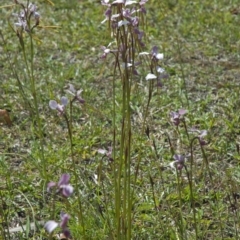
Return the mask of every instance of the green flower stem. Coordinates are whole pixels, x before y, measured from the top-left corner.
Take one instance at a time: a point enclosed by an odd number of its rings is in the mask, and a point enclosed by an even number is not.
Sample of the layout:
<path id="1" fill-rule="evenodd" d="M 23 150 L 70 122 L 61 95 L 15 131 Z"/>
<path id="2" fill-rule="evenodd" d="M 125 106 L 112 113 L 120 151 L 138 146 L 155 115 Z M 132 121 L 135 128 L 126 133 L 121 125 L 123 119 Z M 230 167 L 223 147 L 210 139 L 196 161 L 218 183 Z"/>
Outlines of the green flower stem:
<path id="1" fill-rule="evenodd" d="M 84 240 L 85 238 L 86 240 L 85 235 L 86 237 L 85 230 L 85 225 L 83 216 L 82 205 L 80 197 L 80 191 L 78 186 L 79 180 L 77 172 L 77 169 L 74 157 L 73 145 L 73 141 L 72 132 L 71 124 L 68 119 L 67 115 L 64 113 L 63 115 L 65 120 L 67 124 L 69 138 L 70 142 L 71 156 L 74 175 L 75 184 L 77 192 L 77 198 L 79 207 L 78 216 L 78 220 L 79 218 L 82 224 Z"/>

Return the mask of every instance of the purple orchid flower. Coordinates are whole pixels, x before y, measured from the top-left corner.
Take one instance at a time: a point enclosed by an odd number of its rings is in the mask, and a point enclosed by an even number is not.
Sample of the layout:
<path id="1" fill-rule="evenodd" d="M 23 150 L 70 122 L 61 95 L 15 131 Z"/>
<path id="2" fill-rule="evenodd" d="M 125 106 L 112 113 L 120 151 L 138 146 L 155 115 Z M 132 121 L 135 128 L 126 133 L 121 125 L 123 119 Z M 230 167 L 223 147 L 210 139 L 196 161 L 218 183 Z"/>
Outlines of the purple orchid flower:
<path id="1" fill-rule="evenodd" d="M 109 0 L 101 0 L 101 4 L 104 6 L 106 6 L 110 7 L 111 5 L 109 2 Z"/>
<path id="2" fill-rule="evenodd" d="M 170 112 L 171 121 L 172 121 L 175 126 L 178 126 L 180 124 L 182 116 L 186 114 L 188 112 L 184 109 L 180 109 L 176 112 Z"/>
<path id="3" fill-rule="evenodd" d="M 132 5 L 133 4 L 138 3 L 136 1 L 128 0 L 116 0 L 112 2 L 112 5 L 117 4 L 124 4 L 124 6 Z"/>
<path id="4" fill-rule="evenodd" d="M 208 144 L 208 142 L 204 139 L 205 135 L 206 137 L 208 133 L 207 130 L 199 130 L 195 128 L 191 128 L 190 131 L 191 132 L 193 133 L 196 132 L 198 133 L 198 136 L 197 136 L 199 140 L 200 145 L 203 146 Z"/>
<path id="5" fill-rule="evenodd" d="M 81 96 L 81 94 L 83 90 L 81 89 L 77 91 L 72 84 L 68 84 L 69 88 L 67 91 L 72 95 L 74 96 L 73 102 L 75 100 L 77 100 L 79 103 L 84 104 L 85 102 L 85 101 Z"/>
<path id="6" fill-rule="evenodd" d="M 177 170 L 181 170 L 184 166 L 185 160 L 185 156 L 176 154 L 172 157 L 176 160 L 172 162 L 171 161 L 170 165 L 172 168 L 176 168 Z"/>
<path id="7" fill-rule="evenodd" d="M 107 47 L 103 46 L 101 46 L 101 49 L 103 53 L 102 54 L 100 58 L 102 59 L 106 59 L 106 58 L 108 54 L 117 52 L 119 50 L 109 48 L 111 47 L 111 45 L 115 42 L 110 42 Z"/>
<path id="8" fill-rule="evenodd" d="M 129 9 L 127 8 L 128 9 L 123 9 L 122 12 L 123 17 L 127 19 L 131 19 L 133 17 L 131 16 L 133 12 Z"/>
<path id="9" fill-rule="evenodd" d="M 138 10 L 144 14 L 146 14 L 146 10 L 145 5 L 148 0 L 142 0 L 139 2 L 140 8 L 140 10 Z"/>
<path id="10" fill-rule="evenodd" d="M 135 35 L 136 34 L 139 41 L 140 46 L 143 47 L 145 46 L 144 42 L 142 41 L 144 34 L 144 32 L 139 30 L 138 27 L 135 27 L 134 30 Z"/>
<path id="11" fill-rule="evenodd" d="M 162 53 L 158 53 L 158 47 L 156 46 L 154 46 L 149 54 L 149 52 L 143 52 L 139 53 L 139 56 L 144 55 L 150 55 L 152 60 L 156 61 L 161 60 L 163 60 L 164 56 L 164 54 Z"/>
<path id="12" fill-rule="evenodd" d="M 64 112 L 64 110 L 66 106 L 68 103 L 68 99 L 65 97 L 61 97 L 61 104 L 58 103 L 54 100 L 50 100 L 49 103 L 49 107 L 54 110 L 57 110 L 61 116 Z"/>
<path id="13" fill-rule="evenodd" d="M 139 18 L 138 17 L 135 17 L 131 18 L 131 23 L 133 27 L 137 27 L 139 24 Z"/>
<path id="14" fill-rule="evenodd" d="M 50 188 L 56 187 L 57 189 L 57 193 L 60 192 L 63 196 L 67 198 L 72 195 L 74 189 L 73 188 L 69 183 L 70 177 L 70 175 L 68 174 L 63 174 L 60 179 L 58 183 L 54 182 L 49 182 L 47 186 L 47 190 L 48 192 L 52 189 Z"/>
<path id="15" fill-rule="evenodd" d="M 157 85 L 158 87 L 162 87 L 163 86 L 162 79 L 166 79 L 170 77 L 169 76 L 166 72 L 165 69 L 159 66 L 158 67 L 157 65 L 156 70 L 158 74 L 157 79 Z"/>
<path id="16" fill-rule="evenodd" d="M 102 59 L 106 59 L 107 55 L 112 51 L 110 49 L 104 46 L 101 47 L 101 48 L 103 52 L 103 53 L 100 58 Z"/>
<path id="17" fill-rule="evenodd" d="M 108 147 L 108 150 L 104 149 L 98 149 L 98 153 L 105 155 L 109 160 L 111 163 L 113 161 L 112 154 L 112 147 Z"/>
<path id="18" fill-rule="evenodd" d="M 162 53 L 158 53 L 158 47 L 156 46 L 154 46 L 151 51 L 152 60 L 159 61 L 157 60 L 162 60 L 164 58 L 164 54 Z"/>
<path id="19" fill-rule="evenodd" d="M 26 6 L 24 6 L 24 10 L 23 10 L 18 14 L 13 14 L 18 17 L 18 22 L 15 23 L 15 27 L 16 26 L 27 32 L 31 31 L 30 30 L 28 25 L 28 21 L 30 21 L 31 17 L 34 17 L 35 21 L 35 26 L 39 25 L 40 19 L 40 15 L 38 11 L 37 13 L 37 6 L 34 4 L 30 3 Z M 20 4 L 17 0 L 16 3 L 16 4 Z"/>
<path id="20" fill-rule="evenodd" d="M 61 212 L 60 216 L 61 220 L 61 222 L 59 223 L 55 221 L 51 220 L 45 223 L 47 224 L 44 225 L 44 229 L 45 228 L 47 232 L 51 233 L 58 227 L 60 227 L 61 228 L 63 233 L 66 238 L 70 238 L 71 236 L 70 232 L 67 226 L 68 220 L 69 222 L 70 216 L 68 214 Z"/>
<path id="21" fill-rule="evenodd" d="M 21 18 L 22 17 L 18 17 L 18 22 L 15 23 L 15 26 L 19 27 L 25 31 L 28 32 L 29 30 L 27 25 L 27 21 L 26 20 Z"/>
<path id="22" fill-rule="evenodd" d="M 198 135 L 199 141 L 201 145 L 202 146 L 206 145 L 209 143 L 205 140 L 204 139 L 204 138 L 207 134 L 207 130 L 203 130 L 199 132 L 201 133 Z"/>
<path id="23" fill-rule="evenodd" d="M 137 27 L 135 28 L 134 29 L 134 33 L 137 34 L 138 38 L 138 40 L 142 40 L 143 36 L 144 36 L 144 32 L 139 30 Z"/>
<path id="24" fill-rule="evenodd" d="M 131 9 L 123 9 L 122 13 L 124 18 L 126 19 L 129 24 L 129 22 L 133 25 L 131 26 L 137 27 L 139 23 L 139 18 L 135 16 L 133 18 L 132 13 L 133 15 L 136 11 L 135 9 L 129 10 Z"/>
<path id="25" fill-rule="evenodd" d="M 147 0 L 142 0 L 138 3 L 142 6 L 144 5 L 149 1 Z"/>

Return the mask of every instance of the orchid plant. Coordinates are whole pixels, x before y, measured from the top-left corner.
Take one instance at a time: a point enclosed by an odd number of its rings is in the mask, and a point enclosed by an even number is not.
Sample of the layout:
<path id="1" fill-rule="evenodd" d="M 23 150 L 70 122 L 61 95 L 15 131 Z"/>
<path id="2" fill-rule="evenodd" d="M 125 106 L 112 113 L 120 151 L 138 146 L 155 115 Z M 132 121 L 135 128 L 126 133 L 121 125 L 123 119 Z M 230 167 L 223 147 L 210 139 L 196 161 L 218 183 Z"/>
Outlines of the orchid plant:
<path id="1" fill-rule="evenodd" d="M 70 175 L 65 173 L 64 175 L 63 173 L 58 183 L 52 181 L 48 183 L 47 187 L 47 191 L 50 192 L 53 187 L 54 189 L 55 187 L 57 195 L 59 192 L 64 198 L 68 198 L 69 197 L 73 194 L 74 188 L 69 183 L 70 179 Z M 48 221 L 44 226 L 45 230 L 51 234 L 57 227 L 60 227 L 61 228 L 63 233 L 67 238 L 71 235 L 69 230 L 67 226 L 68 221 L 70 218 L 71 217 L 67 214 L 62 212 L 60 215 L 61 220 L 59 223 L 53 220 Z"/>
<path id="2" fill-rule="evenodd" d="M 68 214 L 61 212 L 60 216 L 61 220 L 60 222 L 57 222 L 53 220 L 49 220 L 49 221 L 45 223 L 44 228 L 45 228 L 47 232 L 51 234 L 57 227 L 59 227 L 61 228 L 64 235 L 64 237 L 69 238 L 71 237 L 71 235 L 70 231 L 67 226 L 68 222 L 70 218 L 70 216 Z"/>
<path id="3" fill-rule="evenodd" d="M 68 133 L 70 142 L 71 156 L 73 172 L 74 174 L 76 187 L 78 184 L 78 178 L 77 169 L 74 157 L 73 143 L 72 128 L 72 104 L 75 100 L 81 104 L 85 104 L 85 100 L 81 97 L 82 89 L 81 89 L 77 91 L 72 84 L 69 84 L 68 90 L 66 91 L 75 97 L 70 101 L 70 120 L 69 122 L 68 115 L 65 110 L 66 107 L 68 103 L 68 98 L 63 96 L 60 100 L 60 104 L 55 100 L 50 100 L 49 103 L 49 107 L 54 110 L 57 110 L 59 116 L 63 116 L 67 124 Z M 70 176 L 67 174 L 63 174 L 60 179 L 58 183 L 54 182 L 49 182 L 48 185 L 47 189 L 49 192 L 52 188 L 56 188 L 56 193 L 60 193 L 63 197 L 67 198 L 72 195 L 73 191 L 73 187 L 69 184 Z M 81 205 L 81 201 L 80 196 L 79 189 L 77 189 L 77 197 L 79 209 L 77 213 L 79 218 L 81 222 L 82 220 L 83 233 L 85 230 Z M 53 222 L 51 222 L 46 226 L 48 230 L 52 230 L 53 231 L 58 225 L 61 227 L 62 225 L 65 226 L 64 224 L 58 224 Z M 68 228 L 67 230 L 64 226 L 63 231 L 68 234 Z M 63 216 L 63 223 L 65 218 Z"/>
<path id="4" fill-rule="evenodd" d="M 31 33 L 30 32 L 36 27 L 40 24 L 40 15 L 38 11 L 37 12 L 37 7 L 35 4 L 27 2 L 29 3 L 26 5 L 22 4 L 16 0 L 15 1 L 16 4 L 21 6 L 22 9 L 19 14 L 14 14 L 12 15 L 16 16 L 18 21 L 14 23 L 17 28 L 17 33 L 19 34 L 18 36 L 20 37 L 23 31 Z M 34 23 L 34 24 L 31 25 L 33 19 Z"/>
<path id="5" fill-rule="evenodd" d="M 120 237 L 126 234 L 128 239 L 131 239 L 131 230 L 132 222 L 131 207 L 134 189 L 132 188 L 133 184 L 131 176 L 134 172 L 131 167 L 132 134 L 132 128 L 131 111 L 130 107 L 132 97 L 135 93 L 132 86 L 137 83 L 141 76 L 139 69 L 142 68 L 145 72 L 145 67 L 148 67 L 149 74 L 146 75 L 146 85 L 149 85 L 149 91 L 147 104 L 146 108 L 143 108 L 144 114 L 142 125 L 144 131 L 146 119 L 148 115 L 148 108 L 152 95 L 152 91 L 153 81 L 148 80 L 159 80 L 164 71 L 161 63 L 163 60 L 164 55 L 158 51 L 158 47 L 154 46 L 150 53 L 142 52 L 146 45 L 144 41 L 146 36 L 143 30 L 144 18 L 147 11 L 145 7 L 147 0 L 136 1 L 132 0 L 102 0 L 101 3 L 106 9 L 104 13 L 104 19 L 101 23 L 107 22 L 111 32 L 111 36 L 114 40 L 109 44 L 101 47 L 101 53 L 100 58 L 106 60 L 111 56 L 115 59 L 114 67 L 113 86 L 113 128 L 114 136 L 112 148 L 108 150 L 99 148 L 98 152 L 109 158 L 115 160 L 113 161 L 115 196 L 115 223 L 117 232 L 113 234 Z M 118 106 L 116 103 L 116 82 L 120 77 L 122 85 L 121 90 L 121 116 L 122 122 L 121 131 L 117 136 L 116 115 L 116 110 Z M 116 154 L 118 136 L 120 144 L 119 148 L 119 154 Z"/>

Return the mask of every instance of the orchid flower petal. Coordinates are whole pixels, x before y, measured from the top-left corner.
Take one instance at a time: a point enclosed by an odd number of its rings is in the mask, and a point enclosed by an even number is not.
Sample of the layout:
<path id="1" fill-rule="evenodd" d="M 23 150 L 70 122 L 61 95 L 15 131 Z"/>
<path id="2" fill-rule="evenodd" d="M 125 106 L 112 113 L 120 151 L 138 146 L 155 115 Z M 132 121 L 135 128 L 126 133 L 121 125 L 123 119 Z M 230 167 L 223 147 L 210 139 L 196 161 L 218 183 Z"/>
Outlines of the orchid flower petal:
<path id="1" fill-rule="evenodd" d="M 126 6 L 131 5 L 137 3 L 136 1 L 128 0 L 126 0 L 125 5 Z"/>
<path id="2" fill-rule="evenodd" d="M 45 228 L 47 232 L 51 233 L 52 232 L 58 227 L 58 223 L 54 221 L 51 220 L 47 222 L 44 226 L 44 228 Z"/>
<path id="3" fill-rule="evenodd" d="M 63 96 L 62 98 L 61 96 L 61 103 L 64 107 L 65 106 L 68 104 L 68 99 L 67 98 Z"/>
<path id="4" fill-rule="evenodd" d="M 124 26 L 130 23 L 128 22 L 130 21 L 124 20 L 122 20 L 118 22 L 118 27 Z"/>
<path id="5" fill-rule="evenodd" d="M 58 186 L 65 185 L 69 184 L 70 176 L 69 174 L 62 174 L 62 175 L 58 183 Z"/>
<path id="6" fill-rule="evenodd" d="M 67 184 L 69 185 L 61 185 L 62 191 L 62 195 L 67 198 L 72 195 L 74 189 L 71 185 Z"/>
<path id="7" fill-rule="evenodd" d="M 158 73 L 161 73 L 165 72 L 165 69 L 158 66 L 157 65 L 156 70 Z"/>
<path id="8" fill-rule="evenodd" d="M 54 100 L 50 100 L 49 103 L 49 107 L 54 110 L 57 109 L 58 105 L 58 103 Z"/>
<path id="9" fill-rule="evenodd" d="M 63 227 L 63 229 L 67 227 L 68 219 L 69 221 L 70 217 L 69 215 L 65 213 L 62 213 L 60 214 L 61 220 L 60 224 L 59 224 L 62 229 Z"/>
<path id="10" fill-rule="evenodd" d="M 180 114 L 178 115 L 185 115 L 187 112 L 187 110 L 183 109 L 179 109 L 178 113 Z"/>
<path id="11" fill-rule="evenodd" d="M 56 183 L 54 182 L 49 182 L 47 186 L 47 190 L 48 192 L 52 189 L 51 188 L 56 186 Z"/>
<path id="12" fill-rule="evenodd" d="M 151 73 L 147 74 L 147 75 L 145 79 L 148 80 L 152 80 L 157 78 L 157 76 Z"/>
<path id="13" fill-rule="evenodd" d="M 158 53 L 157 55 L 156 53 L 156 57 L 158 60 L 162 60 L 164 58 L 164 54 L 162 53 Z"/>
<path id="14" fill-rule="evenodd" d="M 107 150 L 103 149 L 98 149 L 98 153 L 102 154 L 106 154 L 107 152 Z"/>

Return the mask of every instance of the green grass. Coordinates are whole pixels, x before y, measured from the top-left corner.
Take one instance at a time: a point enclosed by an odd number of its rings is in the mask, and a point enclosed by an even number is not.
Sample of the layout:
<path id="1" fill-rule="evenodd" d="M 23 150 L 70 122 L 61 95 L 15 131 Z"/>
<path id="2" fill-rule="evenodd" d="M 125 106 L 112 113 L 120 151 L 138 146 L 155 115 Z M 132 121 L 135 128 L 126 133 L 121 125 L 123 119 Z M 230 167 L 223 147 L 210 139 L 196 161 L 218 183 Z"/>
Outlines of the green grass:
<path id="1" fill-rule="evenodd" d="M 160 1 L 156 0 L 147 2 L 146 30 L 145 28 L 147 46 L 145 51 L 149 51 L 155 44 L 164 55 L 163 66 L 171 77 L 163 80 L 163 88 L 154 88 L 146 120 L 146 126 L 142 130 L 144 114 L 148 98 L 148 82 L 144 79 L 148 71 L 144 68 L 133 87 L 130 103 L 132 124 L 131 179 L 132 183 L 137 170 L 136 184 L 131 186 L 133 190 L 132 223 L 132 239 L 239 239 L 239 209 L 240 111 L 240 33 L 239 29 L 240 17 L 238 0 L 198 1 Z M 66 211 L 71 217 L 69 226 L 74 239 L 117 239 L 115 226 L 114 197 L 114 176 L 112 163 L 97 152 L 99 148 L 107 149 L 113 142 L 112 114 L 113 92 L 112 88 L 114 59 L 108 56 L 106 61 L 101 60 L 101 46 L 106 46 L 112 41 L 107 24 L 101 25 L 104 9 L 98 1 L 69 1 L 58 0 L 53 7 L 46 1 L 38 1 L 38 6 L 41 17 L 41 26 L 53 26 L 35 29 L 34 40 L 34 71 L 43 136 L 45 172 L 40 147 L 41 141 L 35 119 L 31 116 L 17 85 L 16 76 L 12 70 L 13 66 L 25 90 L 28 101 L 33 104 L 29 82 L 18 39 L 10 27 L 16 20 L 11 14 L 19 10 L 15 7 L 0 8 L 1 20 L 1 32 L 6 44 L 0 39 L 0 109 L 10 108 L 13 126 L 10 128 L 2 122 L 0 126 L 0 218 L 2 239 L 49 239 L 42 226 L 34 232 L 16 232 L 10 236 L 3 234 L 5 229 L 9 229 L 35 221 L 59 220 L 59 211 Z M 70 82 L 78 89 L 82 88 L 86 105 L 73 104 L 73 156 L 76 166 L 78 180 L 74 174 L 67 124 L 56 112 L 50 109 L 48 104 L 51 99 L 59 100 L 61 96 L 69 96 L 64 87 Z M 188 128 L 194 127 L 207 130 L 207 145 L 203 147 L 205 155 L 198 143 L 194 140 L 192 150 L 190 144 L 195 135 L 189 133 L 190 141 L 182 124 L 177 129 L 170 121 L 169 112 L 184 108 L 188 110 L 185 120 Z M 76 193 L 67 201 L 57 198 L 54 212 L 52 195 L 46 192 L 46 186 L 49 181 L 58 181 L 62 173 L 69 173 Z M 188 176 L 184 168 L 178 175 L 168 166 L 173 160 L 173 154 L 188 154 L 192 152 L 193 165 L 191 170 L 191 157 L 186 163 L 188 172 L 194 177 L 189 183 Z M 118 135 L 121 130 L 121 82 L 117 77 L 116 84 L 116 100 L 118 108 L 116 114 L 116 131 Z M 78 188 L 82 207 L 82 219 L 78 218 L 79 208 L 76 188 Z M 116 156 L 119 156 L 119 143 L 116 147 Z M 145 134 L 147 126 L 150 132 L 149 137 Z M 1 5 L 9 4 L 8 0 L 3 0 Z M 98 183 L 94 180 L 96 176 L 100 177 Z M 238 14 L 231 13 L 238 8 Z"/>

